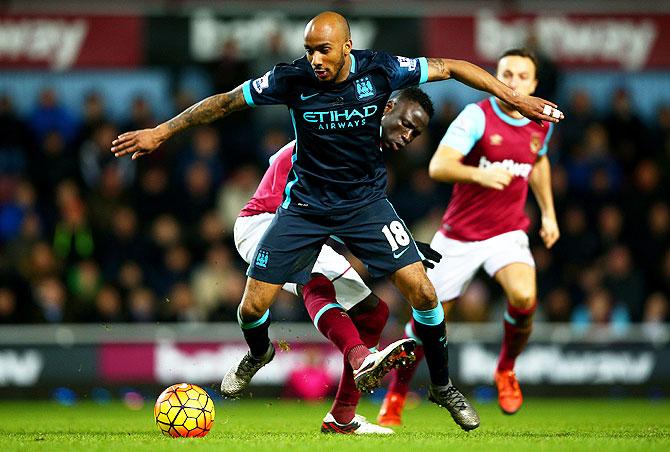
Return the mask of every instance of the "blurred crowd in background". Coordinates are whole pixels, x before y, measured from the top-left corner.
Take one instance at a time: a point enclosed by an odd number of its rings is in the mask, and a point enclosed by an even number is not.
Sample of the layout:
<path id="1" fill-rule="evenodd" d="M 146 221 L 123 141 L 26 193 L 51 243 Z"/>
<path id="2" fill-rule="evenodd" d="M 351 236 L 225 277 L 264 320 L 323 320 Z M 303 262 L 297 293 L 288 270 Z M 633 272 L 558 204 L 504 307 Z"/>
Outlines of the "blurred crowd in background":
<path id="1" fill-rule="evenodd" d="M 256 109 L 237 113 L 217 123 L 182 133 L 149 157 L 135 161 L 114 158 L 109 149 L 113 139 L 122 131 L 150 127 L 167 118 L 156 118 L 148 101 L 139 95 L 129 107 L 125 122 L 112 121 L 106 111 L 105 98 L 92 90 L 79 105 L 64 105 L 56 91 L 47 86 L 35 95 L 34 108 L 28 115 L 17 115 L 12 98 L 0 92 L 0 323 L 233 321 L 244 288 L 246 265 L 235 252 L 231 231 L 238 212 L 253 193 L 267 165 L 267 158 L 293 137 L 285 108 Z M 551 251 L 544 248 L 538 235 L 538 210 L 532 200 L 528 204 L 532 252 L 536 259 L 539 294 L 538 321 L 570 322 L 576 331 L 590 331 L 598 325 L 623 334 L 631 323 L 661 325 L 669 320 L 670 274 L 670 105 L 661 105 L 652 121 L 641 120 L 626 89 L 613 90 L 607 113 L 596 114 L 587 91 L 575 91 L 561 107 L 566 117 L 553 134 L 549 153 L 561 239 Z M 429 160 L 448 126 L 464 105 L 440 104 L 427 132 L 404 150 L 389 156 L 389 197 L 418 240 L 430 242 L 449 199 L 450 186 L 430 180 L 427 170 Z M 502 292 L 483 274 L 474 280 L 452 313 L 451 321 L 484 322 L 500 320 L 504 302 Z M 225 58 L 209 69 L 216 92 L 226 91 L 259 72 L 255 64 Z M 375 292 L 391 306 L 390 328 L 396 332 L 408 317 L 407 305 L 389 282 L 369 281 Z M 309 321 L 303 305 L 294 297 L 283 292 L 271 310 L 275 321 Z M 174 95 L 174 113 L 197 101 L 186 91 Z M 264 69 L 276 61 L 262 63 Z"/>

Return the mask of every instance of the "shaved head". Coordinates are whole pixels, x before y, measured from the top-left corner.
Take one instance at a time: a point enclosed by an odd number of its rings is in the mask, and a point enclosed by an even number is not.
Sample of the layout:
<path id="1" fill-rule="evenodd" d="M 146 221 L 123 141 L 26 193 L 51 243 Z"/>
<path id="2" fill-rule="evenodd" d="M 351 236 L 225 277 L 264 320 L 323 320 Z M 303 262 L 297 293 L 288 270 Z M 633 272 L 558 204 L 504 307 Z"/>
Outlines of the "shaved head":
<path id="1" fill-rule="evenodd" d="M 305 32 L 305 38 L 309 34 L 315 33 L 322 38 L 334 38 L 344 41 L 350 39 L 350 29 L 347 19 L 338 13 L 327 11 L 316 16 L 306 25 Z"/>
<path id="2" fill-rule="evenodd" d="M 345 79 L 348 75 L 350 64 L 348 57 L 352 47 L 350 28 L 347 20 L 341 15 L 329 10 L 318 15 L 308 22 L 305 28 L 304 35 L 305 51 L 319 81 L 332 81 L 339 82 Z"/>

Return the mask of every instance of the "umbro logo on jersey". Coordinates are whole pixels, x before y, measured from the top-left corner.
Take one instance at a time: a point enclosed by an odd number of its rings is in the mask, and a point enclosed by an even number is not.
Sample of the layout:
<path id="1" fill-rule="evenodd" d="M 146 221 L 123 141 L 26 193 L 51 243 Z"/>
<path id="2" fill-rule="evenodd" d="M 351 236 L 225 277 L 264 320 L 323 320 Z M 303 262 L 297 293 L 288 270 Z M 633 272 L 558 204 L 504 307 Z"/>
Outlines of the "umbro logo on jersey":
<path id="1" fill-rule="evenodd" d="M 365 77 L 355 81 L 356 87 L 356 96 L 358 100 L 362 100 L 375 95 L 376 91 L 369 77 Z"/>
<path id="2" fill-rule="evenodd" d="M 403 250 L 403 251 L 396 253 L 393 254 L 394 258 L 398 259 L 399 258 L 407 251 L 408 251 L 409 247 L 408 247 Z"/>
<path id="3" fill-rule="evenodd" d="M 300 96 L 301 100 L 304 101 L 310 98 L 318 95 L 320 93 L 316 93 L 309 95 L 305 95 L 301 93 Z"/>

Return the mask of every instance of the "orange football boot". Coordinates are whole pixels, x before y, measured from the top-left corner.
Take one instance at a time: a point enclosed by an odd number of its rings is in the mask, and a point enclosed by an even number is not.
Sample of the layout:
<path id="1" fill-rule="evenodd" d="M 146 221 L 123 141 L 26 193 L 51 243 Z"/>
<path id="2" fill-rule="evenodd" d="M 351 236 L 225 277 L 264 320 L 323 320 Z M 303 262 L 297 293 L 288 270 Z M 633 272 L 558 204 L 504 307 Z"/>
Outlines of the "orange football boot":
<path id="1" fill-rule="evenodd" d="M 401 417 L 406 399 L 406 395 L 392 392 L 388 392 L 386 395 L 377 418 L 378 424 L 384 426 L 398 426 L 402 424 Z"/>
<path id="2" fill-rule="evenodd" d="M 494 377 L 495 382 L 498 392 L 498 400 L 501 410 L 506 414 L 510 415 L 515 413 L 521 408 L 523 401 L 522 393 L 520 387 L 513 370 L 506 370 L 504 371 L 496 371 Z"/>

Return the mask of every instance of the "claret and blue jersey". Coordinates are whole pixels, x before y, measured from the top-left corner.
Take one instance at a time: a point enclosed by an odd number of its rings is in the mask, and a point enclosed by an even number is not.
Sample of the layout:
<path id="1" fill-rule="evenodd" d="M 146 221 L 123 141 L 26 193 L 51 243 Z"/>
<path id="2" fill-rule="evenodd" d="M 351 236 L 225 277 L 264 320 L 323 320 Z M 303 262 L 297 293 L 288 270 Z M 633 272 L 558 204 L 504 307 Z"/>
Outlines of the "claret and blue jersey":
<path id="1" fill-rule="evenodd" d="M 296 140 L 292 167 L 285 189 L 282 207 L 293 211 L 314 214 L 327 214 L 350 211 L 385 197 L 386 171 L 379 145 L 382 115 L 386 104 L 393 91 L 426 82 L 428 77 L 427 59 L 423 58 L 409 58 L 393 56 L 383 52 L 367 50 L 351 50 L 351 69 L 348 79 L 340 83 L 319 82 L 306 56 L 289 64 L 279 64 L 260 78 L 243 83 L 244 98 L 249 106 L 279 104 L 287 104 L 293 124 Z"/>

